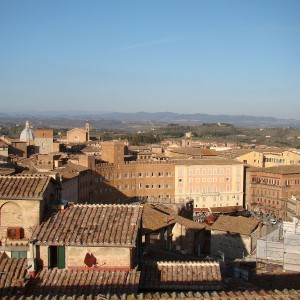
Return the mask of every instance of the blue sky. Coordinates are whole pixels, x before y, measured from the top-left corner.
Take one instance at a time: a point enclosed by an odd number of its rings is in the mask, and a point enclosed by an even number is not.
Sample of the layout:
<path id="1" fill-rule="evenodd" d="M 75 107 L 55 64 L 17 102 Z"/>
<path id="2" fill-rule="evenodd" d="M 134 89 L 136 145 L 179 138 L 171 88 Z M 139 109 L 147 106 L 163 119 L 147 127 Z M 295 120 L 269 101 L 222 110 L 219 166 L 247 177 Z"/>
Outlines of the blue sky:
<path id="1" fill-rule="evenodd" d="M 169 111 L 181 113 L 240 114 L 300 119 L 300 1 L 242 0 L 180 0 L 107 1 L 47 0 L 26 1 L 0 0 L 0 100 L 2 112 L 10 112 L 55 110 L 111 111 L 128 112 L 145 111 L 150 112 Z"/>

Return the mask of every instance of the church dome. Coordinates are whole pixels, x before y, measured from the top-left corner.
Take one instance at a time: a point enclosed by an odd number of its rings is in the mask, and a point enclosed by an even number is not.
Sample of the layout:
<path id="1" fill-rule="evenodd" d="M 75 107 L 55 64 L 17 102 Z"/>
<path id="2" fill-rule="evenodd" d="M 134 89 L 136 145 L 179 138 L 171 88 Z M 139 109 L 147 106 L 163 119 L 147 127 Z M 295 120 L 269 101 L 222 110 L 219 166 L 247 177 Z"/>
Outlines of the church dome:
<path id="1" fill-rule="evenodd" d="M 20 140 L 23 141 L 30 142 L 28 141 L 34 140 L 34 131 L 30 128 L 30 124 L 28 120 L 26 122 L 25 129 L 21 132 L 20 136 Z"/>

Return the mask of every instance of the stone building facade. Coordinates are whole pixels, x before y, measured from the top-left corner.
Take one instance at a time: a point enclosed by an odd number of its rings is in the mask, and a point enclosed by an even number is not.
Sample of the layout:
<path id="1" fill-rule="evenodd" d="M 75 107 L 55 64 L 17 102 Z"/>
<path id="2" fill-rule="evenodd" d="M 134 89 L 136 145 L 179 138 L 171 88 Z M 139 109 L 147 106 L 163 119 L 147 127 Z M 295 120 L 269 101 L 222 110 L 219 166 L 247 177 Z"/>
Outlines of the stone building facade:
<path id="1" fill-rule="evenodd" d="M 296 165 L 291 165 L 289 166 L 282 166 L 258 169 L 253 168 L 247 170 L 248 173 L 247 178 L 249 181 L 246 201 L 248 210 L 254 210 L 259 211 L 273 215 L 278 218 L 286 220 L 288 215 L 291 219 L 291 215 L 288 212 L 288 201 L 292 196 L 294 194 L 300 191 L 300 166 Z"/>
<path id="2" fill-rule="evenodd" d="M 71 205 L 53 215 L 42 223 L 33 233 L 31 241 L 32 245 L 36 250 L 31 252 L 38 265 L 44 268 L 73 269 L 81 269 L 86 270 L 87 268 L 97 270 L 102 269 L 121 270 L 119 269 L 128 270 L 133 269 L 138 260 L 140 252 L 139 248 L 141 223 L 142 207 L 138 205 Z"/>
<path id="3" fill-rule="evenodd" d="M 174 201 L 174 163 L 168 160 L 162 161 L 149 161 L 144 160 L 134 161 L 126 161 L 124 154 L 124 143 L 118 141 L 102 142 L 102 161 L 97 161 L 95 167 L 95 192 L 94 199 L 97 201 L 117 201 L 132 198 L 149 200 L 153 199 L 168 202 Z"/>
<path id="4" fill-rule="evenodd" d="M 90 123 L 87 121 L 85 125 L 85 128 L 76 128 L 72 129 L 67 132 L 67 142 L 68 144 L 72 143 L 76 143 L 75 144 L 88 142 L 90 139 Z"/>
<path id="5" fill-rule="evenodd" d="M 57 184 L 54 179 L 48 176 L 24 175 L 16 175 L 12 176 L 0 176 L 0 228 L 1 244 L 0 251 L 5 251 L 9 253 L 20 251 L 28 252 L 28 241 L 32 234 L 35 227 L 40 224 L 44 213 L 47 206 L 57 201 L 58 194 L 57 191 Z M 21 245 L 21 249 L 17 247 Z"/>
<path id="6" fill-rule="evenodd" d="M 35 132 L 35 152 L 38 153 L 43 154 L 47 154 L 54 151 L 53 142 L 53 129 L 36 129 Z"/>

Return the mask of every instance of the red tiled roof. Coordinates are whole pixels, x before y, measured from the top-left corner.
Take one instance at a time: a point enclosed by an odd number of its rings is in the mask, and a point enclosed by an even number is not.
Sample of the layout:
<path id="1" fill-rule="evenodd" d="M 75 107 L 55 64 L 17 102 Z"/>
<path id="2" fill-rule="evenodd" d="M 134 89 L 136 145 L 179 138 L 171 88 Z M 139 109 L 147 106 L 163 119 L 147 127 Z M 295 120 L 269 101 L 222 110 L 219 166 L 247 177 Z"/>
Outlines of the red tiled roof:
<path id="1" fill-rule="evenodd" d="M 8 148 L 8 144 L 1 140 L 0 141 L 0 147 L 4 148 Z"/>
<path id="2" fill-rule="evenodd" d="M 22 295 L 21 288 L 25 286 L 27 281 L 26 277 L 27 273 L 27 259 L 23 258 L 18 259 L 16 258 L 11 259 L 4 253 L 0 254 L 0 255 L 0 288 L 1 300 L 6 296 L 9 300 L 13 296 Z"/>
<path id="3" fill-rule="evenodd" d="M 140 287 L 147 290 L 184 290 L 188 291 L 195 290 L 220 290 L 223 286 L 221 275 L 220 267 L 219 263 L 203 262 L 154 262 L 144 264 L 142 269 Z"/>
<path id="4" fill-rule="evenodd" d="M 191 147 L 185 147 L 171 148 L 171 147 L 167 149 L 171 152 L 188 155 L 197 156 L 216 156 L 218 155 L 216 151 L 215 150 L 199 148 Z"/>
<path id="5" fill-rule="evenodd" d="M 74 299 L 74 295 L 78 299 L 84 297 L 80 299 L 97 299 L 106 298 L 107 294 L 119 296 L 125 294 L 132 294 L 137 292 L 140 276 L 140 272 L 135 270 L 127 271 L 105 271 L 101 270 L 97 271 L 89 270 L 85 270 L 81 271 L 77 270 L 54 269 L 52 270 L 42 270 L 31 282 L 26 293 L 26 297 L 30 297 L 34 299 L 43 299 L 49 296 L 59 299 Z"/>
<path id="6" fill-rule="evenodd" d="M 15 175 L 13 176 L 0 176 L 0 198 L 4 199 L 8 198 L 12 199 L 23 199 L 25 198 L 32 199 L 36 198 L 41 199 L 52 177 L 47 176 L 33 175 Z"/>
<path id="7" fill-rule="evenodd" d="M 242 234 L 249 235 L 256 229 L 260 222 L 260 220 L 256 219 L 248 218 L 240 216 L 236 217 L 231 216 L 221 215 L 214 223 L 211 227 L 211 230 L 225 231 L 229 232 Z"/>
<path id="8" fill-rule="evenodd" d="M 175 224 L 175 219 L 171 216 L 168 214 L 163 213 L 163 212 L 158 209 L 156 209 L 156 206 L 151 204 L 145 204 L 143 207 L 143 214 L 142 221 L 143 231 L 154 231 L 165 227 L 170 225 Z"/>
<path id="9" fill-rule="evenodd" d="M 197 300 L 235 300 L 292 300 L 290 299 L 299 300 L 300 298 L 300 290 L 290 289 L 291 290 L 284 289 L 286 290 L 281 291 L 277 289 L 269 290 L 262 290 L 264 289 L 256 290 L 239 290 L 230 291 L 197 292 L 185 292 L 187 293 L 179 292 L 171 292 L 173 291 L 158 293 L 147 293 L 139 295 L 139 293 L 134 299 L 144 300 L 145 299 L 149 300 L 152 299 L 158 300 L 163 299 L 178 299 Z"/>
<path id="10" fill-rule="evenodd" d="M 229 206 L 227 207 L 210 207 L 210 209 L 211 213 L 215 214 L 216 213 L 226 213 L 241 212 L 246 210 L 241 206 Z"/>
<path id="11" fill-rule="evenodd" d="M 53 215 L 36 228 L 32 236 L 32 240 L 36 239 L 38 244 L 67 245 L 79 245 L 102 246 L 108 245 L 125 246 L 135 246 L 138 230 L 140 225 L 142 210 L 142 206 L 136 205 L 100 205 L 77 205 L 71 206 Z"/>
<path id="12" fill-rule="evenodd" d="M 205 224 L 201 224 L 178 215 L 174 210 L 164 205 L 158 204 L 145 204 L 143 211 L 143 231 L 145 232 L 149 231 L 154 231 L 161 228 L 177 223 L 189 229 L 196 230 L 200 230 L 205 228 L 206 226 Z"/>

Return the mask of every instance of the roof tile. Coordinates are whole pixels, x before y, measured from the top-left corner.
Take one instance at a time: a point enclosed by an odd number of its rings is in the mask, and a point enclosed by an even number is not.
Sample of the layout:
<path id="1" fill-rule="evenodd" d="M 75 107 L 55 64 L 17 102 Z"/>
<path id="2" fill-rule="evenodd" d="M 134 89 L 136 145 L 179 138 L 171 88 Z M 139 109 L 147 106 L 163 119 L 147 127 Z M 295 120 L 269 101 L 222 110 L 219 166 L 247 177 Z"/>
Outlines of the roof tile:
<path id="1" fill-rule="evenodd" d="M 32 237 L 37 240 L 39 244 L 74 245 L 119 245 L 134 246 L 136 240 L 141 218 L 142 210 L 142 206 L 136 205 L 74 205 L 54 214 L 37 227 Z"/>

